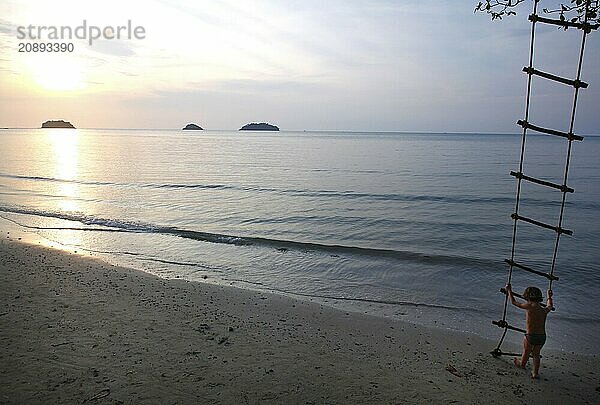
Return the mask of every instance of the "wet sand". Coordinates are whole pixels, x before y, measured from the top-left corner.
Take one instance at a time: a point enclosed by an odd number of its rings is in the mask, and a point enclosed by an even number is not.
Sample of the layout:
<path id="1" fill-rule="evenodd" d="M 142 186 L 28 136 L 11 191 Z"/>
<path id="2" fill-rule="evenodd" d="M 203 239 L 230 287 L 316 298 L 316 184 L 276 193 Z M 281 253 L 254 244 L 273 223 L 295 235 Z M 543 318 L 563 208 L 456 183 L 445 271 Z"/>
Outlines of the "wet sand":
<path id="1" fill-rule="evenodd" d="M 511 403 L 600 403 L 600 363 L 597 357 L 543 351 L 541 380 L 529 379 L 530 368 L 521 371 L 511 364 L 512 358 L 493 359 L 488 353 L 495 343 L 473 336 L 336 310 L 314 303 L 213 284 L 160 279 L 139 271 L 111 266 L 99 260 L 13 241 L 2 232 L 0 244 L 0 345 L 0 403 L 358 403 Z"/>

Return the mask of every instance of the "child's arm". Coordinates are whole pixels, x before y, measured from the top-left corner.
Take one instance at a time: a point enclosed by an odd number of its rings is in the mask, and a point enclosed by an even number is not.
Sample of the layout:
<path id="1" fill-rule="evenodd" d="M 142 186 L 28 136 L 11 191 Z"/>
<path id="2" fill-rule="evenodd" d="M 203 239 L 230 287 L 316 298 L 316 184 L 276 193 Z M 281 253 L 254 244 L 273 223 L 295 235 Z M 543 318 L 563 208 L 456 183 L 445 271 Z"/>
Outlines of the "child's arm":
<path id="1" fill-rule="evenodd" d="M 546 310 L 549 312 L 554 308 L 553 303 L 552 297 L 553 293 L 551 289 L 547 290 L 547 297 Z"/>
<path id="2" fill-rule="evenodd" d="M 525 303 L 521 303 L 517 301 L 513 295 L 511 287 L 511 284 L 507 284 L 506 286 L 506 290 L 509 298 L 512 304 L 522 309 L 527 309 L 527 305 Z"/>

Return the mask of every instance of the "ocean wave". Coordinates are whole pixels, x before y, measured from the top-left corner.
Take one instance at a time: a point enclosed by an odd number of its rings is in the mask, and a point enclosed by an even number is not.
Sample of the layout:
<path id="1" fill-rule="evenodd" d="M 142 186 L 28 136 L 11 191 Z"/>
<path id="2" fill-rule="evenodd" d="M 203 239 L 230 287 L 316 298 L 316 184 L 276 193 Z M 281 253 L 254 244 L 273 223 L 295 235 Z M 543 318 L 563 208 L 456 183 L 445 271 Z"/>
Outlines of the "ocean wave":
<path id="1" fill-rule="evenodd" d="M 39 181 L 58 183 L 78 184 L 92 186 L 109 186 L 125 188 L 154 188 L 161 189 L 170 188 L 175 189 L 180 188 L 217 189 L 238 188 L 240 187 L 231 186 L 220 184 L 177 184 L 133 183 L 122 183 L 98 181 L 82 180 L 64 179 L 51 177 L 35 176 L 11 175 L 13 174 L 0 173 L 0 177 L 22 180 Z"/>
<path id="2" fill-rule="evenodd" d="M 118 185 L 110 182 L 90 181 L 77 180 L 54 178 L 52 177 L 34 176 L 14 175 L 12 174 L 0 173 L 0 177 L 6 178 L 23 180 L 40 181 L 52 182 L 67 183 L 73 183 L 89 185 Z"/>
<path id="3" fill-rule="evenodd" d="M 75 230 L 96 231 L 112 231 L 135 232 L 150 233 L 154 232 L 154 227 L 149 224 L 145 224 L 137 222 L 122 221 L 113 219 L 108 219 L 90 216 L 84 214 L 78 213 L 55 212 L 51 211 L 11 206 L 0 206 L 0 212 L 28 215 L 59 219 L 68 221 L 77 222 L 86 225 L 97 225 L 105 228 L 77 227 L 45 227 L 31 226 L 20 224 L 22 226 L 35 229 Z"/>
<path id="4" fill-rule="evenodd" d="M 29 190 L 19 189 L 10 189 L 13 191 L 9 192 L 0 191 L 0 195 L 13 196 L 31 196 L 47 198 L 52 199 L 67 199 L 75 201 L 90 202 L 105 202 L 105 200 L 77 197 L 67 195 L 59 194 L 49 194 L 41 192 L 37 192 Z"/>
<path id="5" fill-rule="evenodd" d="M 328 295 L 313 293 L 303 293 L 296 291 L 291 291 L 284 289 L 266 286 L 260 282 L 255 282 L 239 279 L 232 279 L 228 278 L 225 280 L 232 282 L 237 282 L 245 284 L 257 286 L 260 290 L 297 297 L 324 299 L 322 300 L 343 301 L 389 305 L 400 306 L 407 306 L 431 308 L 442 309 L 456 311 L 462 311 L 475 312 L 487 314 L 487 309 L 473 307 L 457 306 L 428 302 L 424 302 L 404 300 L 398 300 L 375 298 L 353 297 L 337 295 Z"/>
<path id="6" fill-rule="evenodd" d="M 62 179 L 58 178 L 37 176 L 28 176 L 0 173 L 0 177 L 24 180 L 63 183 L 70 183 L 91 186 L 103 186 L 125 188 L 177 189 L 233 190 L 247 192 L 270 193 L 303 197 L 320 198 L 331 198 L 351 200 L 369 200 L 407 202 L 436 202 L 452 204 L 464 204 L 468 205 L 475 204 L 514 204 L 514 196 L 492 197 L 469 195 L 435 195 L 431 194 L 417 195 L 394 193 L 371 193 L 354 191 L 297 189 L 237 185 L 233 184 L 207 184 L 149 183 L 121 183 L 98 181 Z M 525 198 L 521 200 L 529 205 L 545 207 L 550 206 L 560 206 L 560 202 L 556 201 L 537 198 Z M 581 209 L 600 209 L 600 204 L 593 201 L 567 201 L 566 205 Z"/>
<path id="7" fill-rule="evenodd" d="M 66 245 L 68 246 L 86 251 L 86 252 L 104 254 L 117 255 L 132 256 L 136 258 L 137 260 L 154 262 L 179 266 L 192 267 L 196 267 L 201 268 L 207 270 L 215 271 L 217 270 L 206 265 L 195 262 L 185 262 L 167 259 L 163 259 L 158 257 L 145 255 L 145 254 L 137 252 L 123 251 L 115 251 L 99 250 L 87 248 L 79 245 Z"/>
<path id="8" fill-rule="evenodd" d="M 390 258 L 399 260 L 433 264 L 447 264 L 495 267 L 499 265 L 498 261 L 489 259 L 471 257 L 421 253 L 409 251 L 380 248 L 342 245 L 268 238 L 269 237 L 242 236 L 183 229 L 175 227 L 89 216 L 84 214 L 57 212 L 19 207 L 5 206 L 0 206 L 0 212 L 38 216 L 78 222 L 89 227 L 44 227 L 18 224 L 24 227 L 43 230 L 68 230 L 114 232 L 150 233 L 175 236 L 181 238 L 205 242 L 243 246 L 254 246 L 272 248 L 281 252 L 292 251 L 307 252 L 314 251 L 334 255 L 352 255 L 382 258 Z"/>
<path id="9" fill-rule="evenodd" d="M 582 316 L 574 315 L 570 314 L 564 315 L 553 314 L 552 317 L 565 323 L 572 324 L 575 328 L 590 326 L 591 323 L 596 327 L 600 327 L 600 319 L 597 317 L 594 318 L 589 316 L 585 316 L 581 315 Z"/>

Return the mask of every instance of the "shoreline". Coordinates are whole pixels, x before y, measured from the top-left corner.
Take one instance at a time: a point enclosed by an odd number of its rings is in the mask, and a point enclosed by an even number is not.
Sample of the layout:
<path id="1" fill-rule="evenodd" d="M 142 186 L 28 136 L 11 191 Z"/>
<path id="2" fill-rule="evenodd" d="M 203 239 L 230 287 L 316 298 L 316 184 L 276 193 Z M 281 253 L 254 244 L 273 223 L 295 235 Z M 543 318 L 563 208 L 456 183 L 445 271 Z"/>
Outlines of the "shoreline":
<path id="1" fill-rule="evenodd" d="M 218 285 L 159 278 L 137 270 L 115 267 L 96 259 L 4 239 L 0 243 L 0 278 L 4 287 L 0 293 L 4 309 L 0 315 L 2 349 L 0 397 L 4 403 L 110 402 L 177 403 L 207 402 L 374 403 L 435 401 L 473 403 L 481 401 L 483 395 L 492 402 L 520 401 L 530 403 L 567 402 L 596 402 L 600 397 L 599 361 L 597 356 L 585 356 L 543 351 L 541 379 L 533 382 L 525 371 L 510 365 L 511 358 L 494 359 L 488 353 L 491 342 L 479 337 L 419 326 L 409 323 L 336 310 L 322 305 L 271 294 Z"/>
<path id="2" fill-rule="evenodd" d="M 27 226 L 0 215 L 0 238 L 6 236 L 10 239 L 33 245 L 39 245 L 56 250 L 74 253 L 79 256 L 96 259 L 113 266 L 134 269 L 160 278 L 180 280 L 223 286 L 286 297 L 293 300 L 319 304 L 341 311 L 410 323 L 427 328 L 482 338 L 489 341 L 488 350 L 496 346 L 501 330 L 491 324 L 490 318 L 478 319 L 473 313 L 461 312 L 464 308 L 438 306 L 415 302 L 403 302 L 401 311 L 395 310 L 395 303 L 384 301 L 367 300 L 301 293 L 256 285 L 238 278 L 223 279 L 219 274 L 205 274 L 201 277 L 189 277 L 185 274 L 169 269 L 148 266 L 144 263 L 128 260 L 118 259 L 108 251 L 98 250 L 90 250 L 85 247 L 67 244 L 50 239 L 30 230 Z M 600 352 L 591 341 L 586 347 L 576 345 L 565 335 L 560 337 L 562 343 L 558 342 L 556 332 L 573 330 L 572 326 L 577 327 L 577 321 L 572 322 L 576 325 L 556 325 L 556 319 L 553 315 L 553 322 L 547 327 L 551 337 L 544 346 L 544 352 L 569 353 L 584 356 L 600 356 Z M 505 351 L 511 352 L 520 351 L 522 338 L 517 334 L 508 333 L 504 342 Z M 166 263 L 158 260 L 160 264 L 184 263 L 172 262 L 167 259 Z"/>

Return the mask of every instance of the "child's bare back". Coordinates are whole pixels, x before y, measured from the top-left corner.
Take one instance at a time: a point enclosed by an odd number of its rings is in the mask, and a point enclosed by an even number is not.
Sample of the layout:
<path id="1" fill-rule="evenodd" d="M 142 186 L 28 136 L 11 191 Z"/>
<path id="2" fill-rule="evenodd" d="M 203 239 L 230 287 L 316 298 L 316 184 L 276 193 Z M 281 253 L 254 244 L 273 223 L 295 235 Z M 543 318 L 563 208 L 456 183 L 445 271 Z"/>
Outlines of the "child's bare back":
<path id="1" fill-rule="evenodd" d="M 547 307 L 542 307 L 540 303 L 534 302 L 527 302 L 525 310 L 526 310 L 526 330 L 527 334 L 537 333 L 535 334 L 545 333 L 545 325 L 546 319 L 548 312 Z"/>

